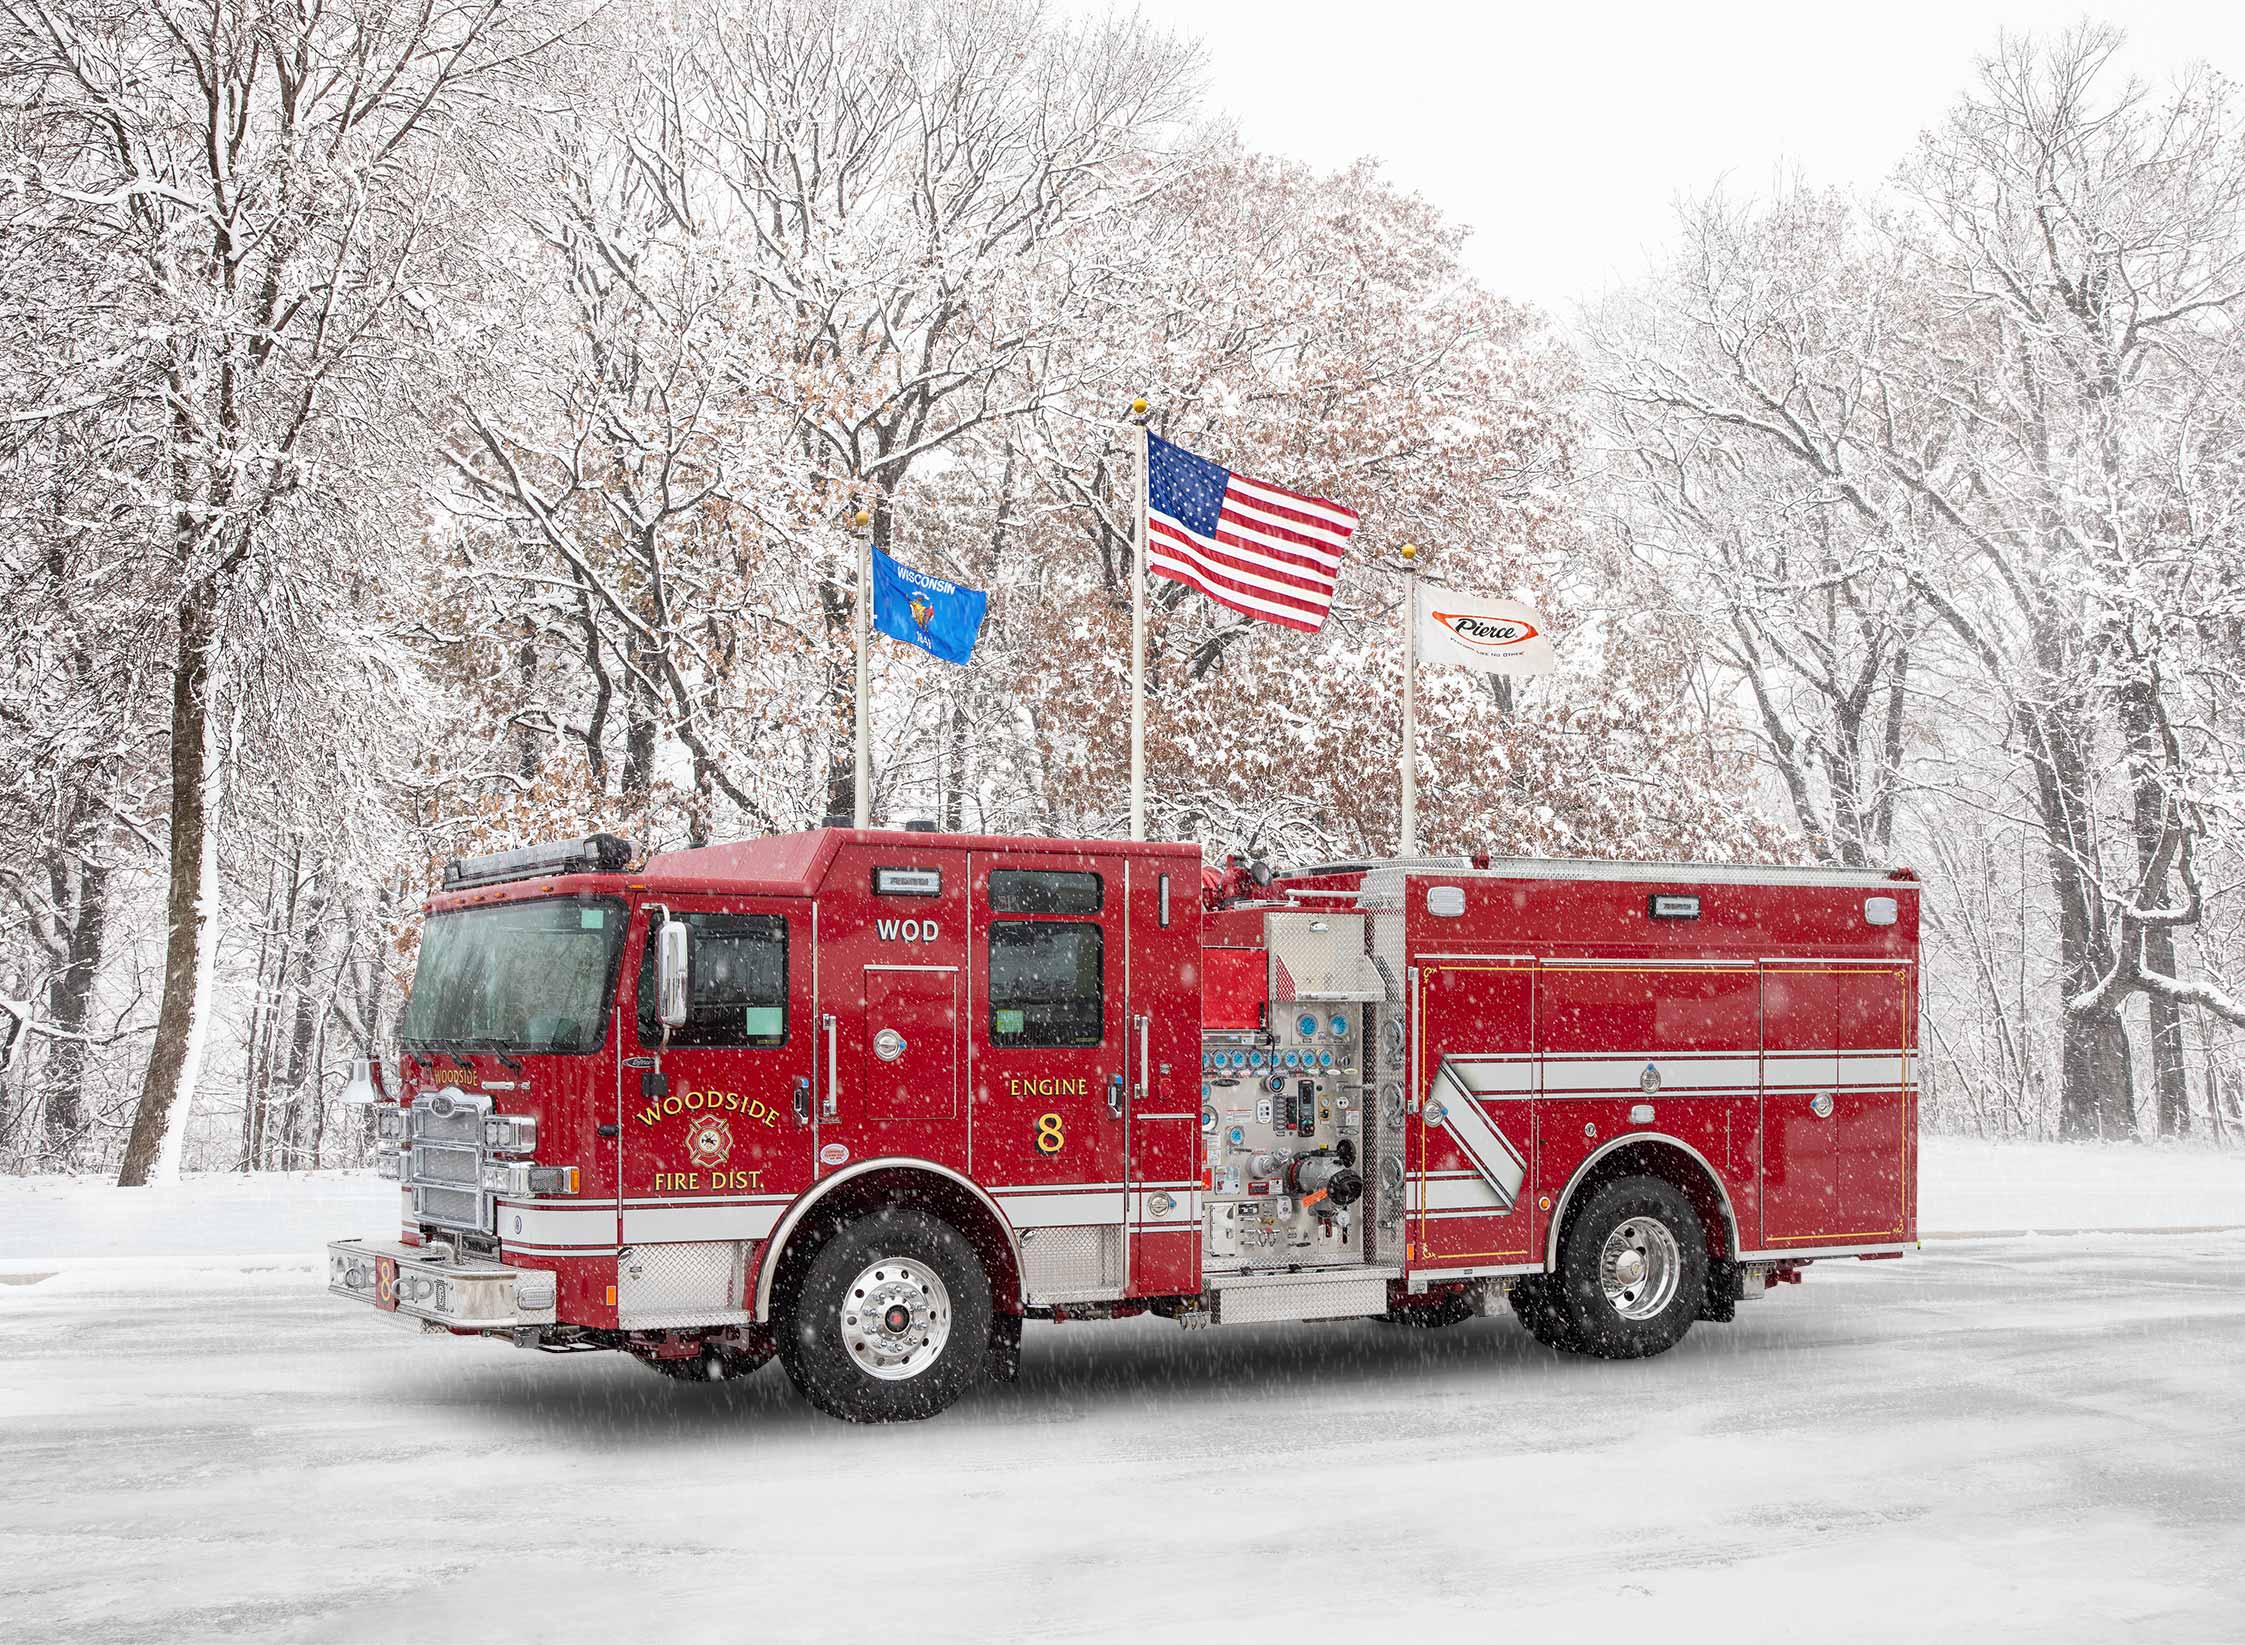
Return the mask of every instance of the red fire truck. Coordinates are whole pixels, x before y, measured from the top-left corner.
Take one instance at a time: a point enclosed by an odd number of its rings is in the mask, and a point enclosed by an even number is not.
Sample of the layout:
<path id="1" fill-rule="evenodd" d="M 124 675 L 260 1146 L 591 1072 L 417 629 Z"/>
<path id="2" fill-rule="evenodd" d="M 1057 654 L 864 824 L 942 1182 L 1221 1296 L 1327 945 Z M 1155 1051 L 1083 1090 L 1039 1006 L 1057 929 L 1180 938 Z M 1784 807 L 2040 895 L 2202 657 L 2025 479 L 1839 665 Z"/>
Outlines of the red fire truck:
<path id="1" fill-rule="evenodd" d="M 1022 1322 L 1163 1314 L 1185 1325 L 1356 1317 L 1439 1326 L 1509 1305 L 1543 1343 L 1604 1358 L 1652 1355 L 1824 1258 L 1892 1258 L 1914 1246 L 1917 881 L 1907 872 L 1439 858 L 1205 872 L 1197 846 L 828 828 L 650 857 L 607 835 L 451 863 L 430 903 L 395 1067 L 358 1071 L 402 1205 L 397 1234 L 330 1245 L 331 1291 L 436 1331 L 490 1335 L 548 1351 L 622 1349 L 671 1377 L 721 1380 L 777 1356 L 809 1401 L 856 1421 L 930 1416 L 978 1377 L 1014 1375 Z"/>

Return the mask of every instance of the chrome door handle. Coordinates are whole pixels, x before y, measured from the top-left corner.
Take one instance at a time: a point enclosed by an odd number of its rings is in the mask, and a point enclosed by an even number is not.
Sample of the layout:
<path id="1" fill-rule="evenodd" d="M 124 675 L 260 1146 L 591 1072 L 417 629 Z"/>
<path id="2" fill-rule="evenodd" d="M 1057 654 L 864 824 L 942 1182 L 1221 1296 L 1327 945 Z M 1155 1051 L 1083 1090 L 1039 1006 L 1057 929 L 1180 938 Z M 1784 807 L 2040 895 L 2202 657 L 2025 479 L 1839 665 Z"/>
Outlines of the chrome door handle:
<path id="1" fill-rule="evenodd" d="M 827 1054 L 827 1076 L 822 1107 L 822 1116 L 831 1119 L 838 1115 L 838 1073 L 837 1018 L 833 1013 L 823 1014 Z"/>
<path id="2" fill-rule="evenodd" d="M 1125 1079 L 1123 1074 L 1118 1073 L 1111 1076 L 1108 1087 L 1108 1104 L 1112 1118 L 1120 1118 L 1123 1110 L 1123 1091 Z"/>
<path id="3" fill-rule="evenodd" d="M 793 1107 L 799 1125 L 809 1124 L 811 1101 L 810 1097 L 811 1079 L 807 1074 L 795 1077 L 793 1088 Z"/>

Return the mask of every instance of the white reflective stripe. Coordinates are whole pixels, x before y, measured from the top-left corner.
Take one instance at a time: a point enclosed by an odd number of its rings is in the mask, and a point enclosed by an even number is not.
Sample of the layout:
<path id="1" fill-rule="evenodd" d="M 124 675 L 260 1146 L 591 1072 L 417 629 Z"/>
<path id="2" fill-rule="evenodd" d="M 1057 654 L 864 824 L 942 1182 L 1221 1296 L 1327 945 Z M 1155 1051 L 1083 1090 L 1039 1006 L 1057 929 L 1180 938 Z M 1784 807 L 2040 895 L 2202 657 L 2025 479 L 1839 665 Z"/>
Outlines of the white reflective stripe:
<path id="1" fill-rule="evenodd" d="M 1472 1209 L 1485 1214 L 1506 1212 L 1509 1208 L 1492 1187 L 1478 1175 L 1427 1180 L 1424 1191 L 1424 1207 L 1429 1214 Z"/>
<path id="2" fill-rule="evenodd" d="M 700 1195 L 686 1196 L 672 1195 L 637 1198 L 628 1198 L 623 1202 L 627 1208 L 661 1207 L 676 1205 L 726 1205 L 765 1204 L 784 1205 L 790 1203 L 793 1196 L 785 1194 L 750 1194 L 746 1195 Z"/>
<path id="3" fill-rule="evenodd" d="M 496 1210 L 497 1231 L 503 1242 L 510 1245 L 523 1244 L 557 1248 L 594 1247 L 614 1248 L 617 1241 L 617 1212 L 612 1202 L 577 1205 L 546 1203 L 528 1204 L 501 1200 Z"/>
<path id="4" fill-rule="evenodd" d="M 999 1193 L 995 1196 L 1009 1221 L 1017 1228 L 1118 1224 L 1124 1220 L 1128 1207 L 1128 1194 L 1119 1189 L 1086 1193 Z"/>
<path id="5" fill-rule="evenodd" d="M 1451 1059 L 1445 1058 L 1431 1086 L 1430 1099 L 1440 1104 L 1439 1120 L 1495 1191 L 1505 1209 L 1514 1205 L 1526 1176 L 1526 1157 L 1493 1125 L 1461 1079 Z M 1428 1113 L 1430 1123 L 1438 1116 Z"/>
<path id="6" fill-rule="evenodd" d="M 1830 1087 L 1840 1082 L 1840 1058 L 1837 1053 L 1826 1051 L 1804 1051 L 1800 1052 L 1772 1052 L 1765 1055 L 1765 1084 L 1775 1087 L 1800 1086 Z"/>
<path id="7" fill-rule="evenodd" d="M 1546 1093 L 1640 1089 L 1647 1065 L 1655 1067 L 1661 1092 L 1752 1089 L 1760 1082 L 1760 1060 L 1754 1056 L 1665 1057 L 1655 1054 L 1642 1057 L 1570 1060 L 1548 1059 L 1544 1064 L 1543 1087 Z"/>
<path id="8" fill-rule="evenodd" d="M 1769 1052 L 1766 1082 L 1772 1088 L 1815 1087 L 1892 1088 L 1906 1083 L 1903 1053 L 1899 1049 L 1887 1051 L 1828 1053 Z"/>
<path id="9" fill-rule="evenodd" d="M 1455 1077 L 1477 1096 L 1501 1098 L 1534 1092 L 1540 1063 L 1542 1089 L 1546 1094 L 1638 1090 L 1648 1062 L 1658 1071 L 1661 1091 L 1752 1091 L 1760 1082 L 1774 1088 L 1890 1088 L 1915 1082 L 1904 1066 L 1911 1059 L 1899 1048 L 1888 1050 L 1811 1049 L 1769 1052 L 1759 1057 L 1734 1051 L 1490 1053 L 1455 1054 L 1446 1059 Z"/>
<path id="10" fill-rule="evenodd" d="M 1535 1088 L 1536 1060 L 1533 1056 L 1513 1057 L 1460 1055 L 1445 1058 L 1445 1065 L 1464 1087 L 1476 1095 L 1505 1095 L 1531 1092 Z"/>
<path id="11" fill-rule="evenodd" d="M 767 1238 L 784 1212 L 780 1204 L 744 1205 L 700 1205 L 676 1203 L 663 1207 L 626 1207 L 623 1219 L 623 1239 L 626 1244 Z"/>

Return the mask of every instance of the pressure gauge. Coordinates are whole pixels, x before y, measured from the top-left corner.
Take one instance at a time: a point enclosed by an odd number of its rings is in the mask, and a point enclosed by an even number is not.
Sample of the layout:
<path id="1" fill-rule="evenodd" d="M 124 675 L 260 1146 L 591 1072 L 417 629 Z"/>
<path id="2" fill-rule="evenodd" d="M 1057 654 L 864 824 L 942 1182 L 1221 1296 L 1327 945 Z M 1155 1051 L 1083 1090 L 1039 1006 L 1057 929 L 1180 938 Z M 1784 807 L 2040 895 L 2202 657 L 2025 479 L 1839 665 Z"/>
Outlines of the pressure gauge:
<path id="1" fill-rule="evenodd" d="M 1299 1018 L 1296 1026 L 1300 1036 L 1306 1039 L 1314 1037 L 1318 1029 L 1318 1020 L 1314 1015 L 1304 1014 Z"/>
<path id="2" fill-rule="evenodd" d="M 1341 1015 L 1335 1015 L 1330 1020 L 1330 1031 L 1336 1037 L 1346 1037 L 1349 1031 L 1348 1019 Z"/>

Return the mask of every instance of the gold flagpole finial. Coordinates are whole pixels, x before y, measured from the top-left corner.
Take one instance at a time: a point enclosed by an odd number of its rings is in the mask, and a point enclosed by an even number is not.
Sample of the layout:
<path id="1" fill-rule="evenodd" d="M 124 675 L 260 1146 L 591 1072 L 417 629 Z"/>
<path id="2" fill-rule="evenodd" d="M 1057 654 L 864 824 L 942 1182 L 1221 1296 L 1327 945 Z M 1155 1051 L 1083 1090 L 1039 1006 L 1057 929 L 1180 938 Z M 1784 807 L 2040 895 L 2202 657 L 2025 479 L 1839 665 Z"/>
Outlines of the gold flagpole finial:
<path id="1" fill-rule="evenodd" d="M 1407 542 L 1400 546 L 1398 552 L 1401 559 L 1407 564 L 1414 562 L 1418 553 L 1418 549 L 1414 544 Z"/>
<path id="2" fill-rule="evenodd" d="M 872 517 L 868 511 L 861 509 L 854 514 L 852 523 L 859 528 L 867 527 L 870 523 Z"/>
<path id="3" fill-rule="evenodd" d="M 1144 416 L 1148 409 L 1148 401 L 1141 396 L 1133 400 L 1131 404 L 1131 413 L 1136 416 Z"/>

